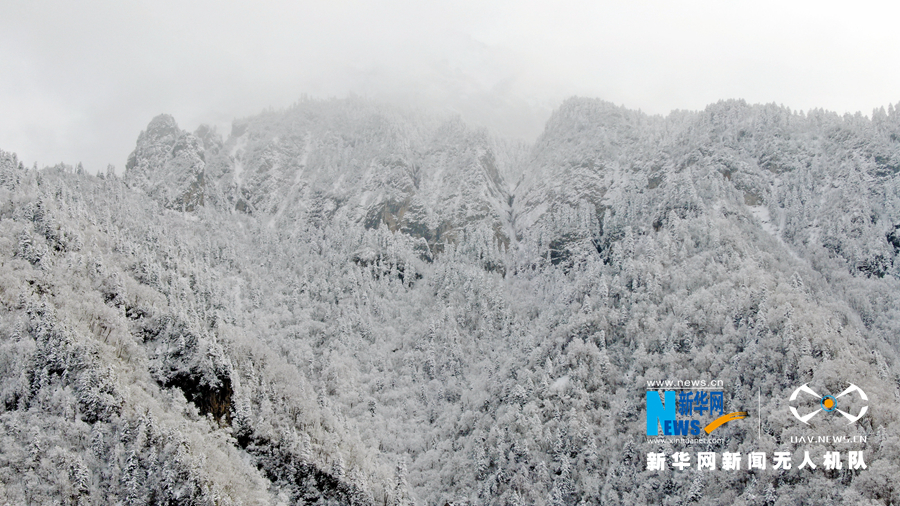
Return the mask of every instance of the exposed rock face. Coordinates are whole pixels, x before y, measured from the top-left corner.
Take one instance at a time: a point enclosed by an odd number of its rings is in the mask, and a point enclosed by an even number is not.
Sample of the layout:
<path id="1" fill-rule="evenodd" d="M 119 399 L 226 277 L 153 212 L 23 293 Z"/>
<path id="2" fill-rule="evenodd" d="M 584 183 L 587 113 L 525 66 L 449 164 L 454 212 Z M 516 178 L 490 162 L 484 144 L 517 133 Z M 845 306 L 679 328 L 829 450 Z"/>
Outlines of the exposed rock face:
<path id="1" fill-rule="evenodd" d="M 157 116 L 140 136 L 127 165 L 126 180 L 133 186 L 142 188 L 168 208 L 189 211 L 205 204 L 252 214 L 270 214 L 272 218 L 321 224 L 344 218 L 374 229 L 384 223 L 390 229 L 426 239 L 430 247 L 439 249 L 465 227 L 481 227 L 493 231 L 497 240 L 508 243 L 509 190 L 498 169 L 495 141 L 484 132 L 472 129 L 457 119 L 447 121 L 427 120 L 355 99 L 333 103 L 305 102 L 281 113 L 267 113 L 235 122 L 231 134 L 224 144 L 210 128 L 201 126 L 195 136 L 180 130 L 169 115 Z"/>
<path id="2" fill-rule="evenodd" d="M 223 141 L 212 128 L 200 127 L 194 135 L 180 130 L 171 116 L 158 115 L 142 133 L 127 165 L 126 180 L 171 209 L 190 211 L 205 204 L 230 211 L 267 215 L 270 223 L 361 224 L 368 228 L 383 226 L 424 240 L 432 254 L 472 233 L 505 247 L 530 235 L 549 245 L 553 263 L 592 250 L 603 250 L 624 234 L 623 224 L 643 212 L 656 232 L 675 216 L 683 219 L 701 212 L 703 195 L 739 193 L 743 206 L 795 245 L 820 244 L 870 275 L 882 276 L 889 270 L 897 243 L 886 214 L 893 204 L 872 206 L 885 199 L 872 193 L 866 181 L 891 181 L 899 165 L 897 113 L 875 116 L 871 122 L 815 111 L 803 116 L 775 106 L 751 106 L 741 101 L 719 102 L 698 113 L 676 112 L 667 117 L 650 116 L 595 99 L 573 98 L 562 104 L 532 147 L 508 145 L 455 119 L 438 119 L 355 99 L 324 102 L 304 101 L 282 112 L 268 112 L 235 122 L 228 140 Z M 830 197 L 796 203 L 796 196 L 811 189 Z M 851 235 L 834 232 L 836 225 L 856 231 Z M 698 185 L 695 171 L 709 172 Z"/>
<path id="3" fill-rule="evenodd" d="M 163 114 L 154 118 L 138 138 L 136 147 L 130 156 L 126 165 L 125 180 L 130 186 L 141 189 L 156 199 L 167 208 L 185 211 L 191 211 L 204 204 L 206 190 L 205 177 L 205 154 L 204 143 L 196 136 L 179 129 L 175 121 L 171 116 Z"/>

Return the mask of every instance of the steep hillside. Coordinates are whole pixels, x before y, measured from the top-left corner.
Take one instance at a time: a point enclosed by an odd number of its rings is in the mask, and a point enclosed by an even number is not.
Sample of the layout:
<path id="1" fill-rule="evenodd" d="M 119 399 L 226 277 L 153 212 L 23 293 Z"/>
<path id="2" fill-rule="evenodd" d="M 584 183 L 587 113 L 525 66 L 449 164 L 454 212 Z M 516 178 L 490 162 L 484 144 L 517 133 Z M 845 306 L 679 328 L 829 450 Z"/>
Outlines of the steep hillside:
<path id="1" fill-rule="evenodd" d="M 271 504 L 323 498 L 334 504 L 371 504 L 393 478 L 370 461 L 361 460 L 367 451 L 334 410 L 316 401 L 315 388 L 273 349 L 242 327 L 240 285 L 232 283 L 240 271 L 231 242 L 244 224 L 207 215 L 200 222 L 164 210 L 156 202 L 127 188 L 120 181 L 73 174 L 72 167 L 60 166 L 36 173 L 21 168 L 14 155 L 2 154 L 2 273 L 2 363 L 0 369 L 3 380 L 2 496 L 12 504 L 107 503 L 146 504 Z"/>

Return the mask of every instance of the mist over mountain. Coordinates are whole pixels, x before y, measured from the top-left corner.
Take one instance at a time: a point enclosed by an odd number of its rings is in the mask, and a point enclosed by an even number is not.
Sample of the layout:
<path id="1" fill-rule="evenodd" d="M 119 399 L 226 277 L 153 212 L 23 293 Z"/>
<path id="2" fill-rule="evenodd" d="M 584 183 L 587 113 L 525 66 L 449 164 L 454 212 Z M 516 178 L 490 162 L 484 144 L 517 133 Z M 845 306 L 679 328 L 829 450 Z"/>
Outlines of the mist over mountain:
<path id="1" fill-rule="evenodd" d="M 167 114 L 150 119 L 121 175 L 92 176 L 66 165 L 27 170 L 12 153 L 0 152 L 0 457 L 0 496 L 12 504 L 668 504 L 892 504 L 900 493 L 900 365 L 900 110 L 890 107 L 867 117 L 724 100 L 700 111 L 651 116 L 595 99 L 571 98 L 559 106 L 533 144 L 509 140 L 455 118 L 350 98 L 325 101 L 309 100 L 235 121 L 227 134 L 206 125 L 187 133 Z M 788 398 L 802 384 L 836 394 L 853 382 L 868 394 L 868 414 L 853 425 L 834 417 L 818 424 L 818 432 L 860 437 L 866 469 L 649 470 L 647 454 L 683 451 L 679 442 L 646 436 L 648 380 L 722 380 L 725 412 L 750 412 L 749 418 L 716 428 L 716 442 L 687 449 L 711 452 L 789 452 L 845 450 L 822 444 L 798 447 Z"/>

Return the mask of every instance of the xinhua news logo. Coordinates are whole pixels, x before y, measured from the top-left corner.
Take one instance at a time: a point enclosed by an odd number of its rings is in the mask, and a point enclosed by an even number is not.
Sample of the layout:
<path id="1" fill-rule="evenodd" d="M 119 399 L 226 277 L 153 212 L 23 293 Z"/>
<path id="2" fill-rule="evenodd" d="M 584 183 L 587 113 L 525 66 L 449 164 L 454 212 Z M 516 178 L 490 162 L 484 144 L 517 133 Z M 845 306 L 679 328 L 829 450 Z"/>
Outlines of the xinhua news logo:
<path id="1" fill-rule="evenodd" d="M 662 392 L 651 390 L 646 391 L 646 424 L 648 436 L 659 436 L 661 427 L 663 436 L 698 436 L 703 432 L 709 434 L 722 425 L 733 420 L 743 419 L 749 415 L 745 412 L 734 412 L 726 414 L 724 410 L 724 392 L 719 390 L 699 389 L 664 390 Z"/>
<path id="2" fill-rule="evenodd" d="M 849 383 L 848 387 L 840 393 L 834 396 L 828 394 L 821 395 L 814 391 L 806 383 L 800 386 L 791 394 L 789 409 L 793 416 L 802 423 L 809 425 L 812 418 L 821 413 L 834 414 L 839 414 L 848 420 L 847 425 L 854 424 L 866 414 L 868 409 L 868 397 L 864 391 L 853 383 Z M 800 408 L 807 412 L 801 415 Z M 854 408 L 858 411 L 853 415 Z M 848 411 L 839 408 L 842 407 Z"/>

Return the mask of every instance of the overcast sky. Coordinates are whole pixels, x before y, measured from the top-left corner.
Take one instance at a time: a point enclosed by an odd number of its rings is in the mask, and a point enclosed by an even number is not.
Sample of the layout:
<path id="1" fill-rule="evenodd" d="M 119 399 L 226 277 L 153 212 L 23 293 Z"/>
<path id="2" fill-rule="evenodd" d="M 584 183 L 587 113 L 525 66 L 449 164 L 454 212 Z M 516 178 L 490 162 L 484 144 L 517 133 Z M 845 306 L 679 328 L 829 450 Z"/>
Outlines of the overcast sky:
<path id="1" fill-rule="evenodd" d="M 154 115 L 172 113 L 182 128 L 192 130 L 202 123 L 217 125 L 226 136 L 233 118 L 254 114 L 267 107 L 286 108 L 303 94 L 315 97 L 342 97 L 350 93 L 462 114 L 466 119 L 509 135 L 534 138 L 552 109 L 570 95 L 597 97 L 650 113 L 665 114 L 674 109 L 700 109 L 720 99 L 742 98 L 752 103 L 776 102 L 799 110 L 821 107 L 843 113 L 863 111 L 900 102 L 900 7 L 890 2 L 690 1 L 659 0 L 533 2 L 505 0 L 439 2 L 423 0 L 349 1 L 298 1 L 268 4 L 240 1 L 81 1 L 0 0 L 0 149 L 17 152 L 26 164 L 82 163 L 92 172 L 114 163 L 119 175 L 138 135 Z"/>

